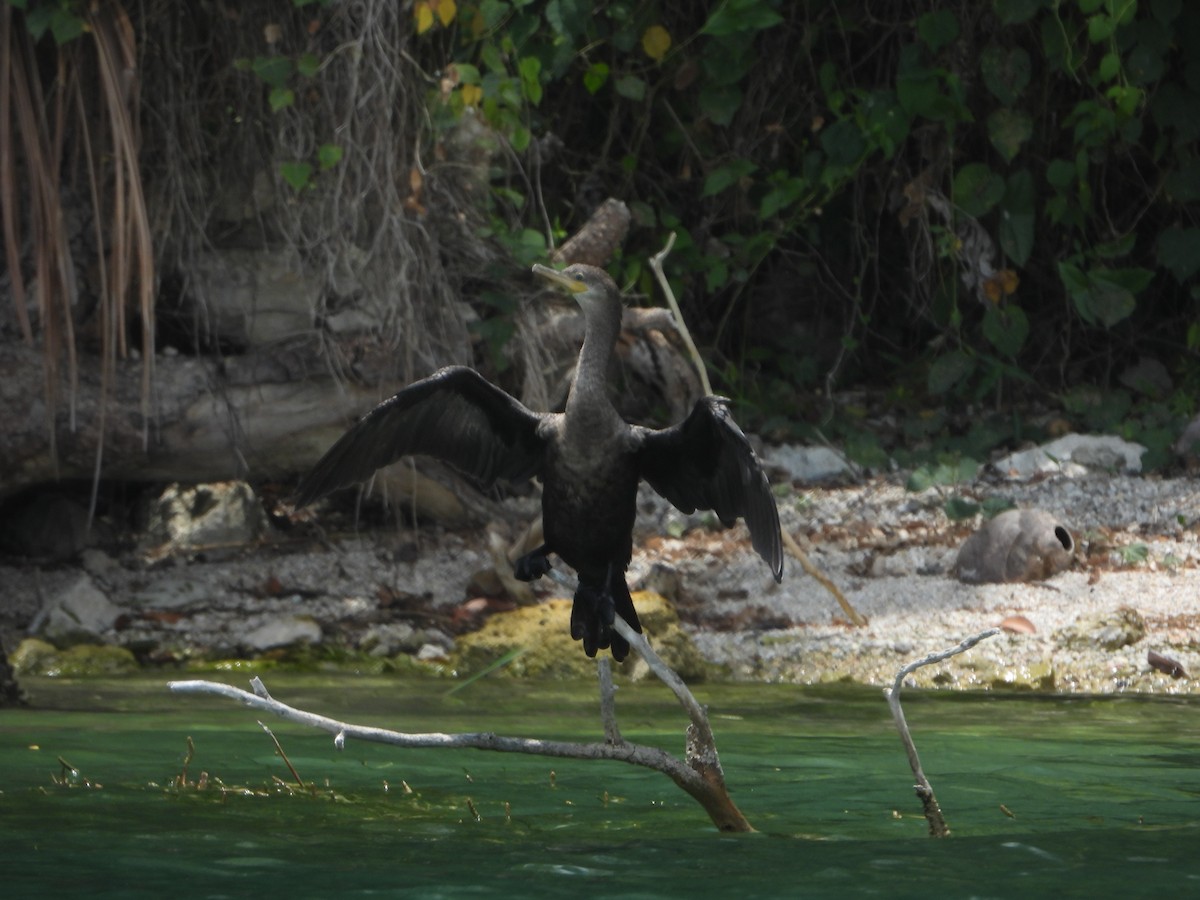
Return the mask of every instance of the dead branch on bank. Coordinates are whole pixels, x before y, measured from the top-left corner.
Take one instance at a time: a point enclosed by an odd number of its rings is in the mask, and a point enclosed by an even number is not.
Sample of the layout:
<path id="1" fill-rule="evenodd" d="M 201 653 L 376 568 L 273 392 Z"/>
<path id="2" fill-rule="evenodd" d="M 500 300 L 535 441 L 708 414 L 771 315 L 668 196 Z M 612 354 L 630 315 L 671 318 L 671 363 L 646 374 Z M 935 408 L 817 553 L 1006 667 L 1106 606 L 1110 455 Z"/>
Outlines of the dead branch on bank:
<path id="1" fill-rule="evenodd" d="M 674 318 L 677 330 L 683 339 L 700 379 L 705 395 L 713 394 L 706 367 L 687 326 L 677 299 L 663 270 L 663 262 L 674 246 L 676 235 L 674 231 L 669 234 L 665 247 L 651 258 L 650 265 L 663 292 Z M 804 569 L 834 597 L 853 625 L 863 628 L 868 622 L 850 603 L 834 582 L 817 567 L 786 529 L 781 529 L 781 534 L 785 547 Z"/>
<path id="2" fill-rule="evenodd" d="M 460 733 L 407 733 L 343 722 L 289 706 L 271 697 L 262 681 L 256 677 L 251 680 L 252 693 L 223 683 L 198 680 L 168 682 L 168 688 L 177 693 L 213 694 L 235 700 L 260 711 L 271 712 L 285 720 L 332 733 L 336 748 L 343 749 L 348 738 L 408 748 L 466 748 L 586 760 L 616 760 L 649 768 L 666 775 L 702 806 L 718 829 L 727 832 L 746 832 L 754 830 L 729 796 L 706 712 L 676 673 L 667 666 L 641 635 L 617 616 L 614 627 L 663 682 L 673 691 L 690 718 L 684 760 L 657 748 L 625 741 L 617 728 L 611 676 L 605 677 L 606 660 L 600 661 L 601 705 L 606 741 L 584 743 L 501 736 L 490 732 Z"/>
<path id="3" fill-rule="evenodd" d="M 914 791 L 923 804 L 924 814 L 928 823 L 931 836 L 944 837 L 951 835 L 931 786 L 924 773 L 901 706 L 900 697 L 904 679 L 921 667 L 943 661 L 970 649 L 982 641 L 1000 633 L 1000 629 L 992 628 L 968 638 L 953 648 L 926 656 L 901 668 L 898 672 L 891 688 L 886 692 L 890 708 L 906 750 L 915 779 Z"/>

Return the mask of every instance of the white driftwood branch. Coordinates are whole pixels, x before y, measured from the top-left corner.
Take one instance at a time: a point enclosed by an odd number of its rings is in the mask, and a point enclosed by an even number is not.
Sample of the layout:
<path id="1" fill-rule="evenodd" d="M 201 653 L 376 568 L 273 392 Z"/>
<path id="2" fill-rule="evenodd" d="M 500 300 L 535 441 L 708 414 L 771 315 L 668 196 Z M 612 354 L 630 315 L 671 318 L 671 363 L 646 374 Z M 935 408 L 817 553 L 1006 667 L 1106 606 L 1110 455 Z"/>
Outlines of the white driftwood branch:
<path id="1" fill-rule="evenodd" d="M 672 762 L 676 771 L 687 771 L 680 763 L 664 751 L 654 748 L 625 743 L 619 747 L 596 743 L 581 743 L 509 737 L 487 732 L 450 734 L 434 732 L 426 733 L 408 733 L 347 723 L 292 707 L 267 695 L 258 678 L 251 683 L 257 682 L 253 693 L 223 683 L 200 680 L 174 681 L 167 683 L 172 692 L 187 694 L 213 694 L 237 701 L 256 710 L 272 713 L 287 721 L 325 731 L 343 740 L 354 739 L 407 748 L 470 748 L 582 759 L 614 759 L 650 767 L 671 774 Z"/>
<path id="2" fill-rule="evenodd" d="M 198 680 L 168 682 L 168 688 L 176 693 L 213 694 L 231 699 L 258 710 L 272 713 L 288 721 L 322 730 L 334 735 L 335 747 L 340 750 L 348 738 L 402 747 L 468 748 L 587 760 L 615 760 L 649 768 L 666 775 L 701 804 L 716 826 L 723 831 L 752 831 L 752 827 L 729 797 L 717 757 L 715 743 L 704 710 L 676 674 L 658 656 L 643 638 L 618 616 L 616 628 L 644 658 L 653 671 L 671 687 L 689 714 L 686 762 L 662 750 L 625 741 L 617 730 L 610 675 L 606 686 L 601 672 L 601 700 L 606 739 L 604 743 L 583 743 L 500 736 L 490 732 L 462 733 L 408 733 L 351 724 L 292 707 L 272 698 L 259 678 L 251 679 L 252 693 L 223 683 Z"/>
<path id="3" fill-rule="evenodd" d="M 635 649 L 655 675 L 675 694 L 691 723 L 688 728 L 687 761 L 692 768 L 711 766 L 717 776 L 723 777 L 716 748 L 714 736 L 705 710 L 675 671 L 668 666 L 654 650 L 643 635 L 633 630 L 620 616 L 615 616 L 614 629 L 629 642 L 631 648 Z"/>
<path id="4" fill-rule="evenodd" d="M 923 771 L 916 748 L 907 724 L 900 700 L 904 679 L 919 668 L 949 659 L 970 649 L 982 641 L 999 633 L 1000 629 L 992 628 L 968 638 L 949 650 L 931 654 L 901 668 L 898 672 L 891 688 L 887 693 L 889 706 L 903 742 L 916 782 L 914 786 L 915 793 L 921 799 L 931 835 L 937 837 L 949 836 L 950 830 L 946 824 L 930 783 Z"/>
<path id="5" fill-rule="evenodd" d="M 676 239 L 676 234 L 672 230 L 663 249 L 649 260 L 651 267 L 670 307 L 674 316 L 677 329 L 685 344 L 696 368 L 706 396 L 711 396 L 713 392 L 703 360 L 691 336 L 676 298 L 663 271 L 663 261 L 671 251 Z"/>

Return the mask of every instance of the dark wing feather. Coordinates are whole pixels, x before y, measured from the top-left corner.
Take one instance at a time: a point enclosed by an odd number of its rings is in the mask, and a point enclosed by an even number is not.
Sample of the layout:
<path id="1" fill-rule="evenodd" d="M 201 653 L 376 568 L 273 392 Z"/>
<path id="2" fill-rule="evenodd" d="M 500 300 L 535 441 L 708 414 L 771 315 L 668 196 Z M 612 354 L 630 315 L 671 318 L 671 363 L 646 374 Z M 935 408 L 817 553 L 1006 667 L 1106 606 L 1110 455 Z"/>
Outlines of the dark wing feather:
<path id="1" fill-rule="evenodd" d="M 297 509 L 339 488 L 368 479 L 376 470 L 408 455 L 423 454 L 442 460 L 486 487 L 501 479 L 520 482 L 540 470 L 544 444 L 537 431 L 543 419 L 469 367 L 447 367 L 407 387 L 366 414 L 340 438 L 302 480 L 293 499 Z"/>
<path id="2" fill-rule="evenodd" d="M 783 553 L 777 507 L 765 474 L 747 438 L 730 416 L 722 398 L 710 397 L 700 399 L 686 420 L 675 426 L 661 430 L 635 429 L 641 438 L 638 456 L 642 477 L 662 496 L 683 512 L 690 513 L 698 509 L 712 509 L 725 526 L 732 525 L 736 518 L 743 517 L 749 529 L 753 547 L 768 564 L 777 580 L 782 579 Z"/>

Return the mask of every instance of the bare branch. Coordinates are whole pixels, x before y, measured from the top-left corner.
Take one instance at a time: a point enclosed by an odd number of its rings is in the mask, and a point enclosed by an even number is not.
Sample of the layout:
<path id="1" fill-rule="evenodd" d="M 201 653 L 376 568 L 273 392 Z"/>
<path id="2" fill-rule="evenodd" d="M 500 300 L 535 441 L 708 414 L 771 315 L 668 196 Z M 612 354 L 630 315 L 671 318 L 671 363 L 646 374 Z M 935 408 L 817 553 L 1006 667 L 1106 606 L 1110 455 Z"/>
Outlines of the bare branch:
<path id="1" fill-rule="evenodd" d="M 605 656 L 598 659 L 597 668 L 600 691 L 600 697 L 601 717 L 606 740 L 610 744 L 620 744 L 624 742 L 617 723 L 614 703 L 615 687 L 612 677 L 611 663 L 609 658 Z"/>
<path id="2" fill-rule="evenodd" d="M 807 573 L 816 580 L 834 597 L 853 625 L 863 627 L 868 624 L 867 619 L 857 611 L 832 580 L 817 567 L 787 530 L 781 526 L 781 533 L 784 545 Z"/>
<path id="3" fill-rule="evenodd" d="M 466 748 L 588 760 L 609 759 L 646 767 L 666 775 L 700 804 L 721 831 L 750 831 L 754 830 L 733 802 L 726 789 L 712 731 L 704 710 L 677 674 L 666 665 L 641 634 L 635 631 L 618 615 L 613 626 L 643 658 L 652 671 L 673 691 L 690 718 L 687 734 L 685 761 L 659 749 L 626 741 L 617 729 L 611 672 L 605 659 L 599 665 L 602 716 L 606 739 L 604 743 L 584 743 L 508 737 L 488 732 L 450 734 L 442 733 L 407 733 L 346 723 L 289 706 L 272 698 L 259 678 L 252 679 L 253 693 L 221 683 L 198 680 L 168 682 L 168 688 L 175 693 L 216 694 L 275 715 L 292 722 L 332 733 L 336 749 L 342 750 L 348 738 L 403 747 Z"/>
<path id="4" fill-rule="evenodd" d="M 407 733 L 350 724 L 295 708 L 274 699 L 218 682 L 191 680 L 169 682 L 167 687 L 175 693 L 219 695 L 236 701 L 257 710 L 272 713 L 287 721 L 325 731 L 335 736 L 335 746 L 340 750 L 348 738 L 407 748 L 465 748 L 587 760 L 615 760 L 652 769 L 666 775 L 680 787 L 700 802 L 722 831 L 747 831 L 752 830 L 740 812 L 730 815 L 731 801 L 714 796 L 710 777 L 660 749 L 622 741 L 618 744 L 604 743 L 582 743 L 509 737 L 487 732 L 451 734 L 441 733 Z"/>
<path id="5" fill-rule="evenodd" d="M 904 679 L 919 668 L 945 660 L 968 650 L 984 640 L 1000 633 L 1000 629 L 992 628 L 966 639 L 953 648 L 926 656 L 901 668 L 898 672 L 891 688 L 887 693 L 889 706 L 903 742 L 916 782 L 914 786 L 915 793 L 921 799 L 931 835 L 937 837 L 945 837 L 951 834 L 946 824 L 930 783 L 924 773 L 901 706 L 900 698 Z"/>
<path id="6" fill-rule="evenodd" d="M 703 360 L 693 340 L 685 322 L 677 300 L 663 272 L 663 261 L 675 244 L 676 234 L 672 230 L 664 248 L 650 259 L 650 265 L 663 292 L 675 318 L 676 326 L 687 347 L 702 383 L 705 396 L 711 396 L 713 392 Z"/>
<path id="7" fill-rule="evenodd" d="M 675 232 L 671 232 L 664 248 L 650 259 L 650 265 L 672 311 L 677 329 L 685 343 L 702 384 L 704 394 L 710 397 L 713 393 L 706 368 L 684 320 L 677 300 L 663 272 L 663 261 L 673 248 L 676 236 Z M 817 568 L 785 529 L 780 529 L 784 543 L 806 571 L 831 593 L 854 625 L 865 626 L 868 622 L 850 603 L 834 583 Z"/>

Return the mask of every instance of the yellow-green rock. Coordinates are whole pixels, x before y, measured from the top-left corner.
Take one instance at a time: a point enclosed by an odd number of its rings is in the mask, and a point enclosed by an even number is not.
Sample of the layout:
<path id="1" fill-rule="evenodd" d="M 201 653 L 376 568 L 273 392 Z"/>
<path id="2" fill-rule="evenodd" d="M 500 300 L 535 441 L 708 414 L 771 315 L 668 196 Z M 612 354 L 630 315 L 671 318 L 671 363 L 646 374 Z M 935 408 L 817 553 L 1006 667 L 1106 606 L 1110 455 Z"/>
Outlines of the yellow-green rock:
<path id="1" fill-rule="evenodd" d="M 122 647 L 83 644 L 60 650 L 46 642 L 35 639 L 25 639 L 9 658 L 17 676 L 31 675 L 62 676 L 68 677 L 122 674 L 135 671 L 139 668 L 136 659 L 130 651 Z"/>
<path id="2" fill-rule="evenodd" d="M 569 629 L 571 600 L 555 599 L 543 603 L 491 616 L 480 630 L 458 638 L 451 665 L 459 675 L 466 676 L 479 672 L 505 655 L 517 649 L 525 651 L 500 670 L 511 676 L 563 678 L 595 678 L 596 661 L 585 656 L 580 643 L 571 639 Z M 638 592 L 632 596 L 644 631 L 655 651 L 686 681 L 704 680 L 707 665 L 691 640 L 680 628 L 678 616 L 668 601 L 653 592 Z M 615 670 L 635 678 L 644 677 L 648 671 L 634 651 Z"/>

